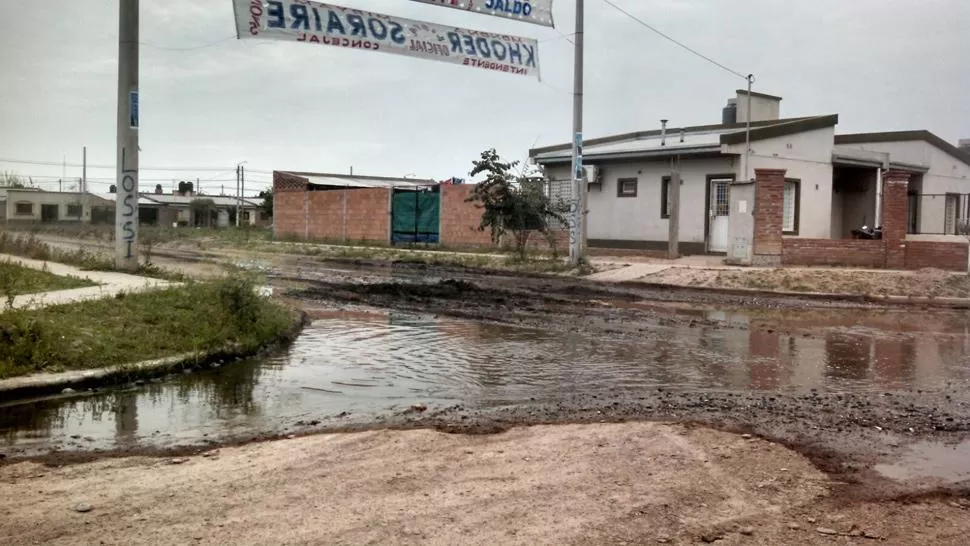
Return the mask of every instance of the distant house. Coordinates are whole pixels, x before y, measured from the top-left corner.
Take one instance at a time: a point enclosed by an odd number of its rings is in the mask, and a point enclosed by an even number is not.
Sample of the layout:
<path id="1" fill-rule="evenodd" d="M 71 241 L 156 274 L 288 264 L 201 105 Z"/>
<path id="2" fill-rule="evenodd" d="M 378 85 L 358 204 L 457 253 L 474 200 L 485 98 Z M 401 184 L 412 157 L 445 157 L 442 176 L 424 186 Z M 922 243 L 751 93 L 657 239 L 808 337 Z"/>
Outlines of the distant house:
<path id="1" fill-rule="evenodd" d="M 112 206 L 113 203 L 95 194 L 78 192 L 56 192 L 44 191 L 28 188 L 6 188 L 5 214 L 7 223 L 28 223 L 35 222 L 58 223 L 92 223 L 92 217 L 97 217 L 97 209 Z"/>
<path id="2" fill-rule="evenodd" d="M 262 211 L 263 199 L 245 199 L 241 201 L 234 197 L 218 196 L 141 193 L 138 200 L 139 221 L 141 225 L 209 227 L 228 227 L 234 225 L 237 208 L 241 206 L 244 223 L 253 226 L 266 226 L 270 221 Z M 116 193 L 54 192 L 20 188 L 2 188 L 0 203 L 7 223 L 66 223 L 111 224 L 115 221 Z"/>

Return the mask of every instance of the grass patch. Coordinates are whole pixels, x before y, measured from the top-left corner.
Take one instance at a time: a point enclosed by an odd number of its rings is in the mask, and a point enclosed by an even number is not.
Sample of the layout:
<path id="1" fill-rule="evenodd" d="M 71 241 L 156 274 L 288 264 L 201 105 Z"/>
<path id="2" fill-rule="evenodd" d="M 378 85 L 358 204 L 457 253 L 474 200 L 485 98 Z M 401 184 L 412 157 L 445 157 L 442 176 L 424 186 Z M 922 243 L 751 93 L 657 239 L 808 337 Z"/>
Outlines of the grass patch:
<path id="1" fill-rule="evenodd" d="M 255 293 L 253 282 L 247 278 L 236 276 L 209 282 L 192 282 L 180 287 L 32 310 L 14 310 L 0 314 L 0 378 L 38 373 L 115 366 L 196 351 L 218 350 L 232 343 L 240 352 L 253 352 L 274 341 L 292 326 L 291 314 L 287 309 Z"/>
<path id="2" fill-rule="evenodd" d="M 9 254 L 41 261 L 47 261 L 75 266 L 82 270 L 95 271 L 120 271 L 115 266 L 113 261 L 103 256 L 80 249 L 70 251 L 59 249 L 44 242 L 33 234 L 17 234 L 5 232 L 0 232 L 0 254 Z M 166 270 L 151 263 L 150 245 L 147 250 L 145 262 L 134 271 L 122 271 L 130 274 L 176 281 L 184 280 L 184 276 L 179 273 Z"/>
<path id="3" fill-rule="evenodd" d="M 70 276 L 62 276 L 51 273 L 46 269 L 40 270 L 5 261 L 0 261 L 0 297 L 8 298 L 19 295 L 92 286 L 96 284 L 88 280 Z"/>

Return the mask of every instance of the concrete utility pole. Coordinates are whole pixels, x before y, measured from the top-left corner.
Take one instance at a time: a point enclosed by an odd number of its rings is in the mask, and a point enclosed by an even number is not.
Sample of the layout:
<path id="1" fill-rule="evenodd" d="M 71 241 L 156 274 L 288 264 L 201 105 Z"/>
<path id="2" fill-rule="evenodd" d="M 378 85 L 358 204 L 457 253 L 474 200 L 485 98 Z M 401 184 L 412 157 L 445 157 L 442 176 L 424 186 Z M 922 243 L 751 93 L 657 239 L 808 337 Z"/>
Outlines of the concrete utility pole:
<path id="1" fill-rule="evenodd" d="M 115 264 L 119 268 L 133 270 L 138 268 L 137 244 L 138 228 L 138 203 L 139 150 L 138 146 L 139 104 L 138 92 L 139 80 L 139 0 L 119 0 L 119 53 L 117 115 L 117 181 L 115 238 L 116 252 Z"/>
<path id="2" fill-rule="evenodd" d="M 584 0 L 576 0 L 576 15 L 574 41 L 574 80 L 572 164 L 574 193 L 573 208 L 570 229 L 570 264 L 577 267 L 582 260 L 584 243 L 583 239 L 585 216 L 585 193 L 587 189 L 584 176 L 582 159 L 583 129 L 584 36 Z"/>
<path id="3" fill-rule="evenodd" d="M 669 243 L 668 252 L 668 259 L 679 259 L 679 236 L 680 198 L 681 176 L 679 170 L 679 160 L 678 165 L 672 172 L 669 180 L 667 193 L 668 203 L 667 202 L 669 227 L 668 238 Z"/>
<path id="4" fill-rule="evenodd" d="M 87 166 L 87 162 L 86 145 L 82 149 L 82 171 L 81 192 L 86 194 L 87 188 L 87 180 L 86 176 Z"/>
<path id="5" fill-rule="evenodd" d="M 240 212 L 237 216 L 237 218 L 241 218 L 241 215 L 244 208 L 245 184 L 245 173 L 244 166 L 240 164 L 240 187 L 241 189 L 239 197 L 239 207 Z M 242 220 L 239 221 L 242 222 Z"/>
<path id="6" fill-rule="evenodd" d="M 238 228 L 240 226 L 239 209 L 240 180 L 241 165 L 237 164 L 236 173 L 236 189 L 235 194 L 237 199 L 236 216 L 235 226 Z"/>

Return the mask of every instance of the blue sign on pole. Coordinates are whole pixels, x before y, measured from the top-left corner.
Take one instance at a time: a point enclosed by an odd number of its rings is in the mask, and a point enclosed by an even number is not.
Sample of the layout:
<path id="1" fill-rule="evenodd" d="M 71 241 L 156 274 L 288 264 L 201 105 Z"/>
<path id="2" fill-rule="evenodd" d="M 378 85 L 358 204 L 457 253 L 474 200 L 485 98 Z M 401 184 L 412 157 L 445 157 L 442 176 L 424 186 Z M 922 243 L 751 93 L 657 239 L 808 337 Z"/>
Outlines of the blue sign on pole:
<path id="1" fill-rule="evenodd" d="M 129 92 L 129 116 L 130 128 L 135 129 L 139 129 L 139 106 L 138 91 L 134 90 Z"/>

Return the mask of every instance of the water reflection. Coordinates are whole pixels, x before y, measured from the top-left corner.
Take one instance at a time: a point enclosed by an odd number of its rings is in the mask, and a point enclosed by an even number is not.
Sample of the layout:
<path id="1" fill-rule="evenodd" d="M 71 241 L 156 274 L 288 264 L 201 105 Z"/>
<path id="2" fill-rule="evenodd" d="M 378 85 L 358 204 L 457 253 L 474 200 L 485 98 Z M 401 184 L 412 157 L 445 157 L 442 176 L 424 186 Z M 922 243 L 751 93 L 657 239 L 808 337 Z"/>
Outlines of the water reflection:
<path id="1" fill-rule="evenodd" d="M 914 329 L 912 313 L 905 320 L 888 312 L 874 317 L 831 315 L 828 322 L 815 312 L 753 317 L 739 312 L 708 314 L 702 326 L 652 326 L 638 338 L 620 340 L 468 322 L 389 314 L 314 313 L 315 321 L 286 353 L 266 360 L 240 362 L 202 373 L 176 376 L 136 388 L 65 399 L 58 397 L 0 407 L 0 444 L 38 450 L 56 442 L 71 448 L 130 446 L 137 443 L 159 445 L 203 441 L 206 436 L 230 436 L 278 430 L 297 421 L 333 418 L 346 412 L 363 421 L 388 412 L 397 412 L 415 402 L 486 407 L 537 400 L 550 402 L 569 394 L 639 392 L 661 386 L 771 391 L 817 389 L 860 391 L 940 386 L 947 380 L 968 380 L 966 317 L 938 314 L 920 321 L 927 329 Z"/>

